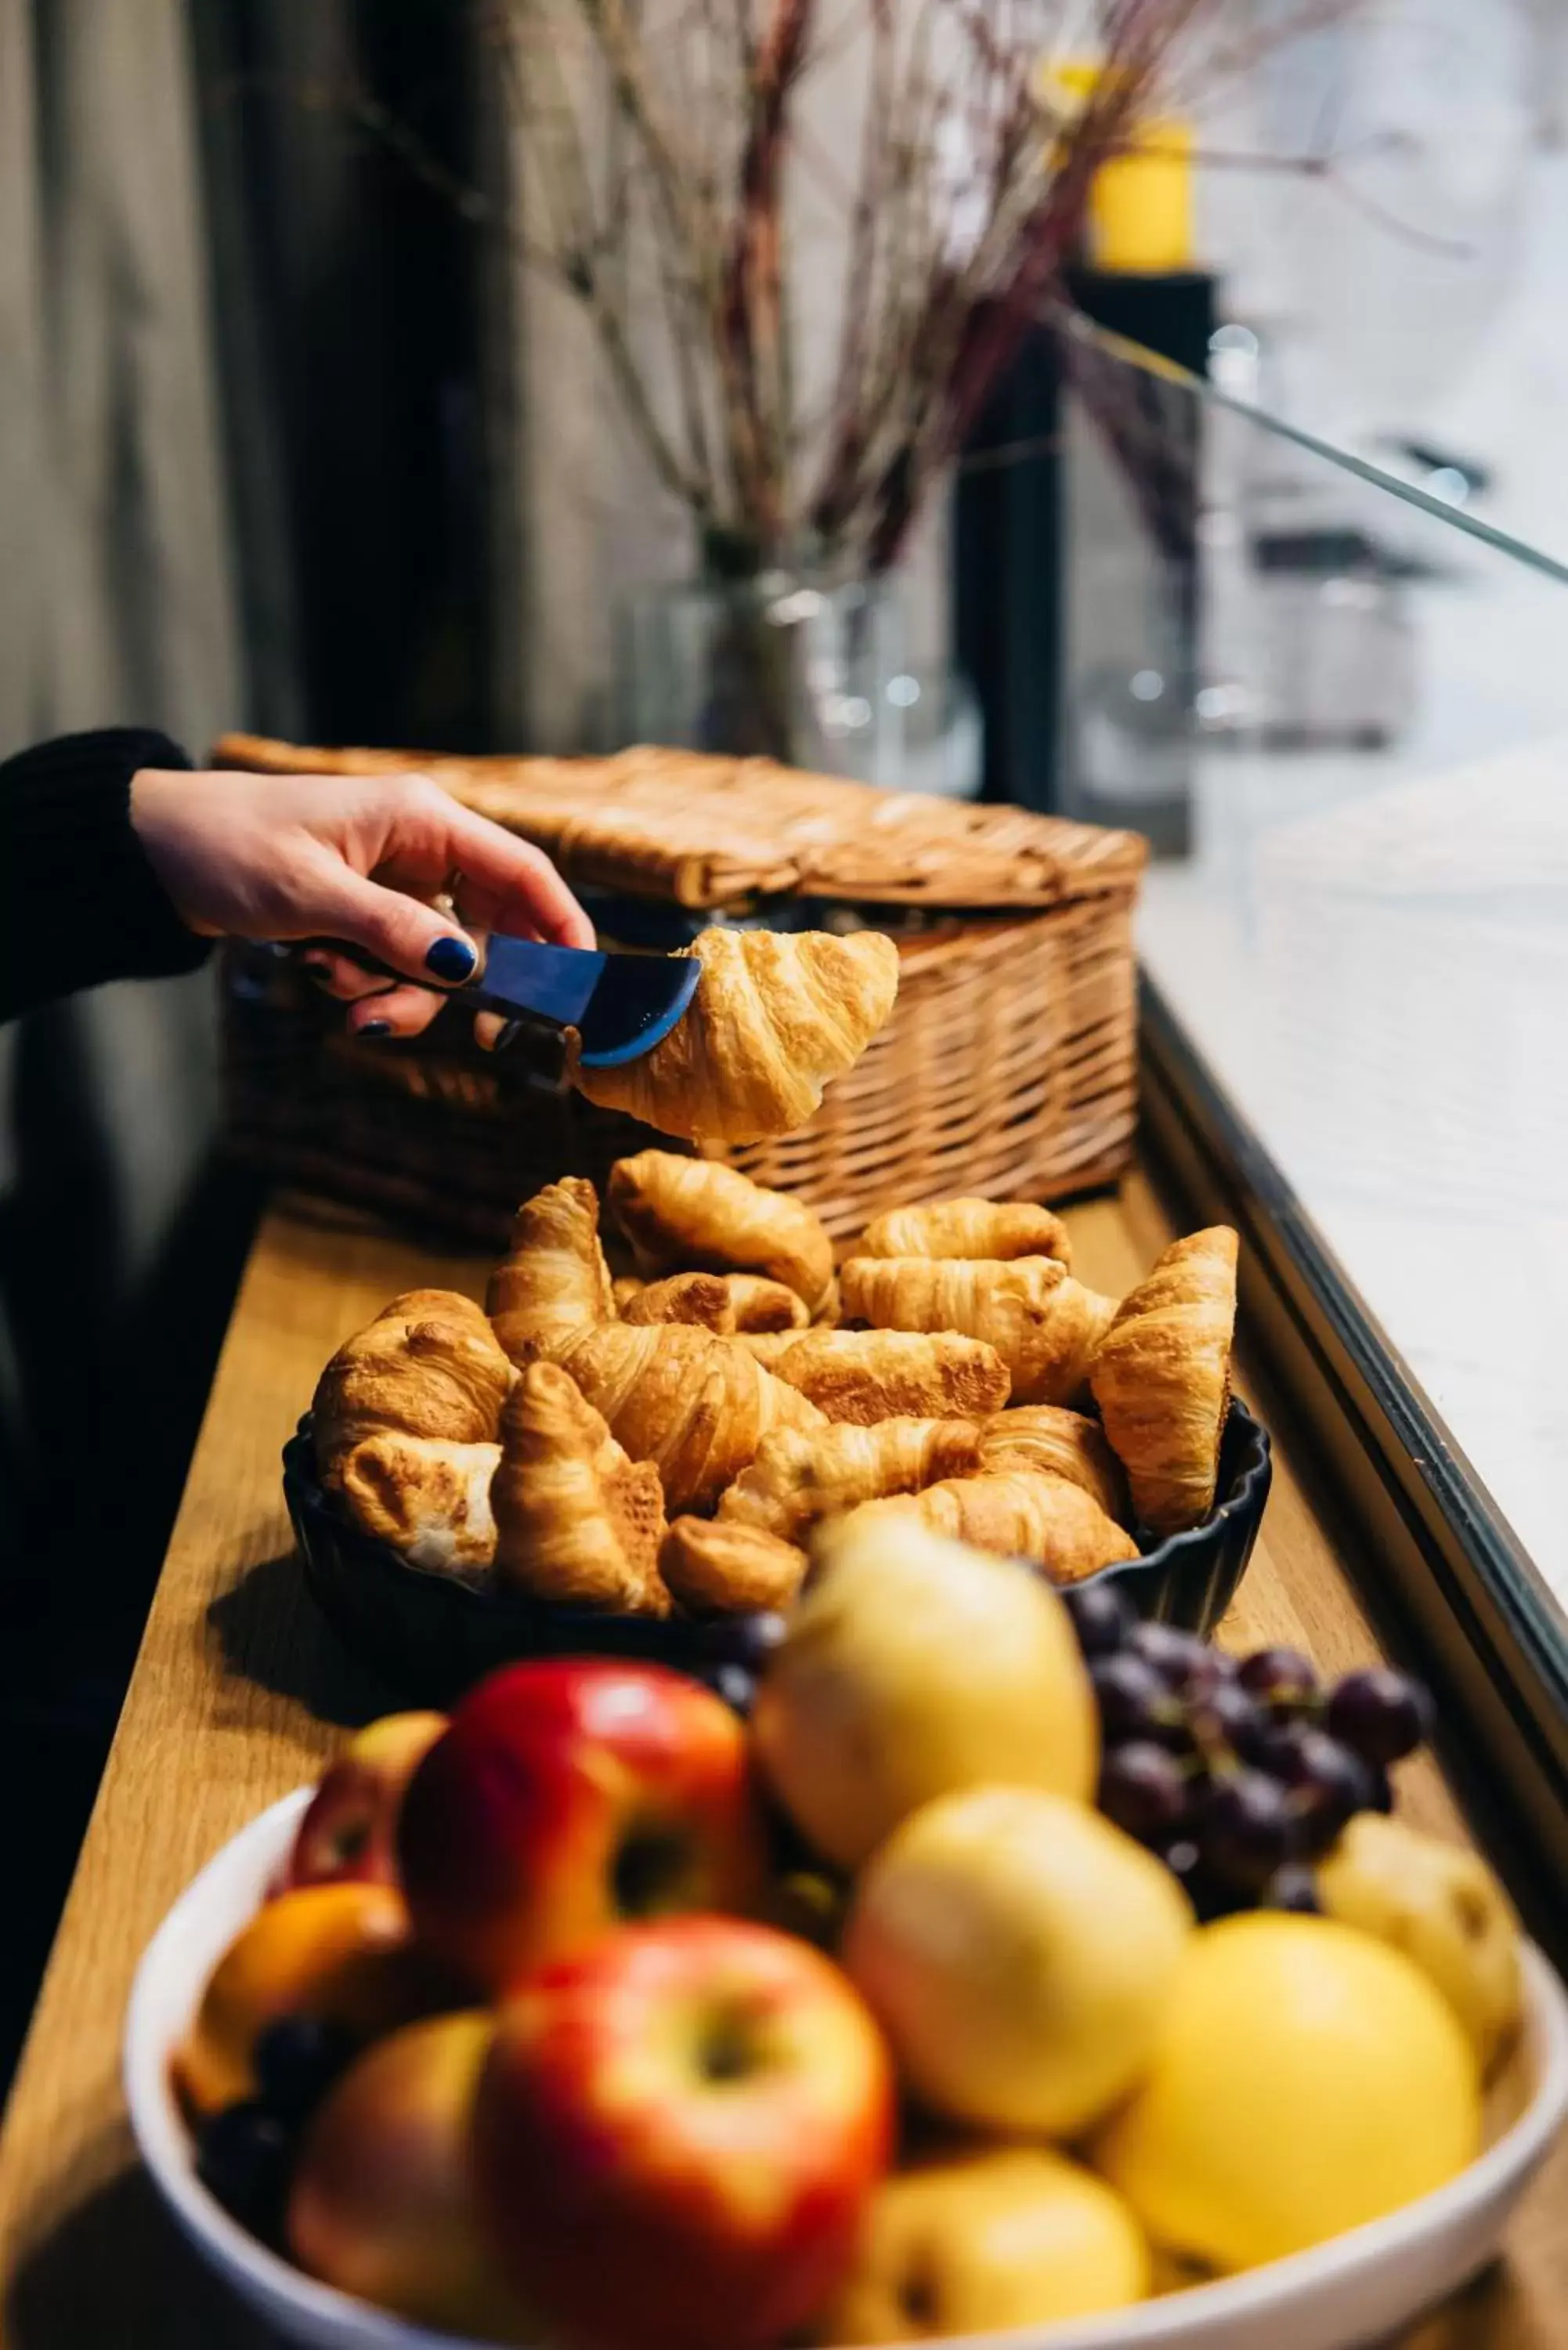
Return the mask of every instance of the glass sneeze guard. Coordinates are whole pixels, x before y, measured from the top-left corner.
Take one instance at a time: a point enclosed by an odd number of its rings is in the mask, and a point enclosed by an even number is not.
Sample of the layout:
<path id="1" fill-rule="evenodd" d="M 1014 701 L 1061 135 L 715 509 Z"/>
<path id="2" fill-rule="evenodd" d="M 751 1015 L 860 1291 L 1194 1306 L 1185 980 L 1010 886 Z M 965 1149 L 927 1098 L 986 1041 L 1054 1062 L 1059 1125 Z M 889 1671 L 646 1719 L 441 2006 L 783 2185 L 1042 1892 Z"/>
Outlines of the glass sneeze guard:
<path id="1" fill-rule="evenodd" d="M 1568 568 L 1429 493 L 1322 443 L 1076 320 L 1067 328 L 1065 631 L 1058 770 L 1064 812 L 1143 827 L 1156 843 L 1139 924 L 1152 1037 L 1168 1044 L 1188 1070 L 1187 1124 L 1200 1122 L 1202 1092 L 1266 1219 L 1295 1233 L 1295 1258 L 1358 1352 L 1407 1388 L 1417 1411 L 1400 1440 L 1456 1521 L 1511 1645 L 1509 1669 L 1537 1679 L 1514 1710 L 1539 1708 L 1548 1770 L 1568 1773 L 1568 1513 L 1560 1497 L 1568 1442 Z"/>

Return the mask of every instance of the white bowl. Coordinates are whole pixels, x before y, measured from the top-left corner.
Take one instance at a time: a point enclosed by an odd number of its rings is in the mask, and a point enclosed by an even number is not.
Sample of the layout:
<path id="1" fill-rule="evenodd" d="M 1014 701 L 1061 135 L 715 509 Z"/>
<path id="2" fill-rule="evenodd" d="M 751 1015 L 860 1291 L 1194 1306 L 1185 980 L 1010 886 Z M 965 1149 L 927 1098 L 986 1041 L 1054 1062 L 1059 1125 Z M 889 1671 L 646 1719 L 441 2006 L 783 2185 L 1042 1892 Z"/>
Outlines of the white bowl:
<path id="1" fill-rule="evenodd" d="M 945 2350 L 1349 2350 L 1381 2340 L 1456 2289 L 1497 2253 L 1508 2218 L 1568 2112 L 1568 1994 L 1541 1953 L 1525 1950 L 1528 2014 L 1523 2040 L 1493 2106 L 1500 2117 L 1488 2149 L 1457 2178 L 1416 2202 L 1311 2251 L 1240 2275 L 1090 2321 L 947 2340 Z M 193 2146 L 171 2087 L 170 2061 L 219 1954 L 260 1903 L 289 1846 L 310 1789 L 275 1803 L 215 1856 L 171 1909 L 143 1956 L 131 1993 L 124 2045 L 124 2082 L 132 2126 L 143 2158 L 176 2220 L 199 2253 L 289 2340 L 330 2350 L 472 2350 L 453 2337 L 409 2324 L 310 2279 L 260 2245 L 223 2210 L 195 2177 Z"/>

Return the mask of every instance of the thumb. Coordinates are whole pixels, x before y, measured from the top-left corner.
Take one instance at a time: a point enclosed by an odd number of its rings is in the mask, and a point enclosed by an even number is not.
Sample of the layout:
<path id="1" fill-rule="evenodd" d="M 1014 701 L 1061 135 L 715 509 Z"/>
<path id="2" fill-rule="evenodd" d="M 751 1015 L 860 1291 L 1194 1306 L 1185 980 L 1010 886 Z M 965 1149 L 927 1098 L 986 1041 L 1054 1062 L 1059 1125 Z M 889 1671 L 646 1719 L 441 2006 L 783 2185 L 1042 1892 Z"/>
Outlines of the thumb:
<path id="1" fill-rule="evenodd" d="M 332 895 L 331 920 L 335 936 L 360 947 L 389 966 L 426 984 L 459 986 L 472 975 L 478 962 L 476 948 L 459 925 L 412 897 L 387 888 L 344 868 L 337 878 Z"/>

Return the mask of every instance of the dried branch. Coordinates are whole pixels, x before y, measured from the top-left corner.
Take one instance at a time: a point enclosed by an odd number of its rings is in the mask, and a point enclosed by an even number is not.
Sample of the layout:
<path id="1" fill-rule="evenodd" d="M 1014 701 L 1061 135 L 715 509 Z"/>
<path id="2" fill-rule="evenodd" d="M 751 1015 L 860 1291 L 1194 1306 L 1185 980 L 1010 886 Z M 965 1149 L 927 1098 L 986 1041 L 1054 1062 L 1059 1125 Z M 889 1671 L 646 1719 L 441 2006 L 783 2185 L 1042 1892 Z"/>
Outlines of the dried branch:
<path id="1" fill-rule="evenodd" d="M 583 303 L 614 383 L 660 481 L 687 504 L 706 541 L 742 567 L 791 561 L 877 570 L 895 561 L 934 478 L 956 458 L 1022 338 L 1045 310 L 1079 239 L 1094 176 L 1189 78 L 1204 88 L 1254 63 L 1263 43 L 1254 18 L 1233 26 L 1234 0 L 480 0 L 524 184 L 520 217 L 456 181 L 396 119 L 360 96 L 354 111 L 427 181 Z M 845 207 L 843 279 L 825 392 L 800 414 L 790 227 L 794 175 L 813 169 L 836 182 Z M 811 76 L 864 52 L 864 96 L 855 141 L 825 159 L 809 120 Z M 1042 67 L 1088 50 L 1102 58 L 1097 80 L 1082 104 L 1050 95 Z M 1334 20 L 1355 0 L 1295 0 L 1290 30 Z M 1275 166 L 1328 173 L 1330 158 Z M 566 62 L 575 46 L 590 68 L 584 82 Z"/>

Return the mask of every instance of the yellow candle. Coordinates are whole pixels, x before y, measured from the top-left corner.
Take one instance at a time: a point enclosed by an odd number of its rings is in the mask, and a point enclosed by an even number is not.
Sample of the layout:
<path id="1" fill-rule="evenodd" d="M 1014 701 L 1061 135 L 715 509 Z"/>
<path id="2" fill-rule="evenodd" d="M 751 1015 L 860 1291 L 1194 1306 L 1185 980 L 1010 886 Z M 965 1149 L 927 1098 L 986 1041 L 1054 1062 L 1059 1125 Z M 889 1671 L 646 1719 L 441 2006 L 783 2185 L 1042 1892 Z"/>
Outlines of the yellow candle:
<path id="1" fill-rule="evenodd" d="M 1160 274 L 1191 268 L 1194 254 L 1192 134 L 1188 123 L 1172 116 L 1144 120 L 1132 132 L 1126 151 L 1108 159 L 1096 173 L 1089 197 L 1087 226 L 1088 256 L 1096 266 L 1113 272 Z M 1064 124 L 1070 125 L 1089 100 L 1101 77 L 1099 64 L 1085 59 L 1066 59 L 1044 65 L 1041 74 L 1042 95 Z"/>
<path id="2" fill-rule="evenodd" d="M 1161 274 L 1191 268 L 1194 251 L 1191 131 L 1184 122 L 1168 117 L 1141 123 L 1127 151 L 1106 161 L 1096 172 L 1090 194 L 1088 228 L 1090 257 L 1100 269 L 1115 272 Z"/>

